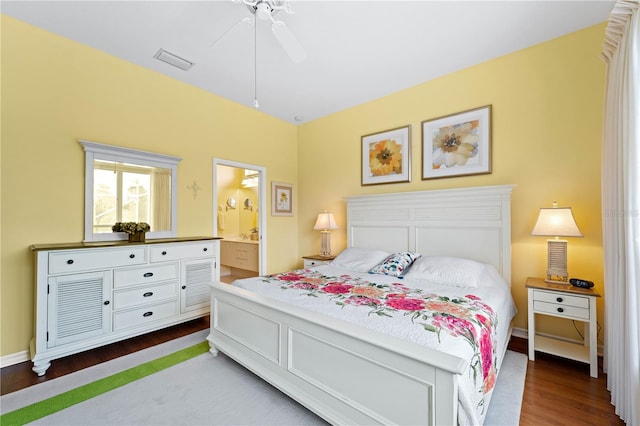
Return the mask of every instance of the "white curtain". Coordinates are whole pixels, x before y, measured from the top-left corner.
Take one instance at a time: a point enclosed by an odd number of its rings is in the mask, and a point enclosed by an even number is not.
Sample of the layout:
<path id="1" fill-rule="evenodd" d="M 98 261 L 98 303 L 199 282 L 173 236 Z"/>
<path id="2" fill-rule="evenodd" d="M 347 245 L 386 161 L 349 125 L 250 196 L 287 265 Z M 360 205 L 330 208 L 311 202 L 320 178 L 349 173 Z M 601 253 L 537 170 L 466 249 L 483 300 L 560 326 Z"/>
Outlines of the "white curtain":
<path id="1" fill-rule="evenodd" d="M 171 230 L 171 180 L 172 178 L 170 169 L 154 168 L 151 177 L 151 197 L 152 203 L 151 210 L 152 214 L 151 221 L 151 227 L 152 231 L 166 231 Z"/>
<path id="2" fill-rule="evenodd" d="M 607 373 L 607 383 L 616 412 L 628 425 L 640 425 L 640 43 L 639 0 L 618 0 L 610 16 L 602 55 L 607 65 L 607 70 L 602 167 L 603 234 L 605 293 L 605 353 L 604 366 Z"/>

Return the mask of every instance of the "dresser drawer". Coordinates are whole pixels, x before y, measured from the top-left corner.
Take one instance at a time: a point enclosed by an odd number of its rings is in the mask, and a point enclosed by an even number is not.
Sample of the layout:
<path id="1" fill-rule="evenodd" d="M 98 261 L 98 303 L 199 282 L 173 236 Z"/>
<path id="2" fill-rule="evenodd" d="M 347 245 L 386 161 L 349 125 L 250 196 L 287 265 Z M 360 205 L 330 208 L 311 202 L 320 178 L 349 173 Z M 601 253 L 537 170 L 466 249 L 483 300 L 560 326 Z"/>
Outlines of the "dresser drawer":
<path id="1" fill-rule="evenodd" d="M 533 290 L 533 300 L 538 301 L 547 302 L 557 304 L 570 306 L 587 309 L 589 308 L 589 298 L 581 296 L 564 294 L 557 292 L 550 292 L 538 290 Z"/>
<path id="2" fill-rule="evenodd" d="M 134 268 L 118 269 L 114 271 L 114 287 L 118 288 L 135 285 L 149 283 L 171 280 L 176 280 L 179 275 L 179 266 L 178 262 L 171 262 L 163 264 L 153 264 Z"/>
<path id="3" fill-rule="evenodd" d="M 170 283 L 160 284 L 135 288 L 127 290 L 114 291 L 113 309 L 118 310 L 142 305 L 155 303 L 164 300 L 176 299 L 178 292 L 177 290 L 178 286 L 177 282 L 172 282 Z"/>
<path id="4" fill-rule="evenodd" d="M 49 253 L 49 274 L 57 274 L 72 273 L 81 271 L 96 270 L 115 267 L 144 264 L 147 256 L 147 247 L 138 245 L 132 246 L 131 247 L 82 250 L 56 251 Z"/>
<path id="5" fill-rule="evenodd" d="M 155 245 L 150 247 L 151 252 L 150 255 L 151 262 L 156 262 L 176 260 L 201 257 L 210 257 L 214 256 L 214 241 L 208 241 L 204 242 L 192 243 L 187 244 L 183 243 L 179 244 Z"/>
<path id="6" fill-rule="evenodd" d="M 552 303 L 540 301 L 534 301 L 534 312 L 548 314 L 568 318 L 584 320 L 589 320 L 589 309 L 555 303 Z"/>
<path id="7" fill-rule="evenodd" d="M 178 314 L 178 304 L 177 300 L 167 302 L 128 311 L 114 312 L 113 317 L 113 325 L 114 331 L 130 328 L 137 327 L 176 315 Z"/>

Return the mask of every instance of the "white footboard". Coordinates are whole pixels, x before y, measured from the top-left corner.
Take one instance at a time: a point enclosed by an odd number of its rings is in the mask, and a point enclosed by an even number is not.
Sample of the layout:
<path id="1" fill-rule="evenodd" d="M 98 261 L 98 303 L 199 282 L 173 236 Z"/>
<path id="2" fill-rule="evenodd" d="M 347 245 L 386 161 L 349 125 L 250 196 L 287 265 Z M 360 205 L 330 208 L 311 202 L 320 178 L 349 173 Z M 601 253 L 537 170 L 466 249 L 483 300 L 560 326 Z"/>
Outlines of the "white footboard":
<path id="1" fill-rule="evenodd" d="M 394 424 L 431 425 L 456 424 L 458 405 L 458 377 L 466 366 L 462 359 L 417 345 L 358 326 L 258 296 L 246 290 L 221 283 L 212 283 L 211 330 L 208 338 L 214 355 L 219 350 L 243 365 L 332 424 Z"/>

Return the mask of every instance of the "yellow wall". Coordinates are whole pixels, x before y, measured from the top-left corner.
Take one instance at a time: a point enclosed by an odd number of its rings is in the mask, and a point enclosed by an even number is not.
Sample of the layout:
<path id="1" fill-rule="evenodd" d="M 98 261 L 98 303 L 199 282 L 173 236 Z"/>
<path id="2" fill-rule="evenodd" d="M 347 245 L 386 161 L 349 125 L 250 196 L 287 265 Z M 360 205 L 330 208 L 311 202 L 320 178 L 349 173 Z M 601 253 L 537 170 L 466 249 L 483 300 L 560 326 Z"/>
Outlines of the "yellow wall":
<path id="1" fill-rule="evenodd" d="M 212 164 L 215 157 L 265 166 L 270 179 L 297 184 L 297 128 L 290 124 L 96 50 L 23 23 L 3 15 L 2 19 L 1 182 L 2 207 L 1 216 L 1 355 L 8 355 L 26 350 L 33 331 L 33 262 L 29 248 L 31 244 L 79 241 L 83 239 L 84 201 L 84 152 L 78 140 L 82 139 L 182 157 L 178 170 L 178 236 L 213 235 L 212 212 Z M 269 256 L 267 270 L 274 272 L 296 266 L 298 251 L 295 242 L 297 238 L 296 217 L 267 217 L 269 236 L 267 250 L 280 256 Z M 201 189 L 195 198 L 188 187 L 195 181 Z"/>
<path id="2" fill-rule="evenodd" d="M 526 328 L 525 277 L 545 275 L 546 239 L 529 235 L 540 207 L 549 207 L 553 201 L 572 208 L 585 238 L 569 241 L 569 274 L 594 280 L 602 294 L 602 257 L 600 203 L 600 147 L 605 67 L 598 57 L 604 34 L 603 24 L 505 56 L 297 127 L 98 51 L 2 15 L 1 114 L 1 210 L 0 355 L 25 351 L 33 329 L 33 265 L 29 244 L 77 241 L 83 238 L 84 155 L 78 138 L 179 156 L 178 235 L 212 235 L 212 157 L 265 166 L 270 180 L 294 183 L 297 198 L 294 217 L 267 217 L 268 272 L 283 271 L 299 264 L 299 256 L 318 253 L 320 236 L 312 229 L 317 213 L 325 209 L 333 211 L 342 230 L 332 232 L 334 253 L 346 245 L 344 196 L 361 194 L 514 183 L 512 210 L 513 294 L 520 311 L 515 326 Z M 421 121 L 488 104 L 493 106 L 493 174 L 421 181 Z M 412 183 L 360 187 L 360 136 L 409 124 L 412 128 Z M 576 332 L 562 321 L 544 320 L 541 331 L 577 338 Z M 188 187 L 195 181 L 201 189 L 195 199 Z M 600 324 L 604 307 L 599 304 Z"/>
<path id="3" fill-rule="evenodd" d="M 298 159 L 300 250 L 303 255 L 319 252 L 320 236 L 312 229 L 316 215 L 324 209 L 334 212 L 340 229 L 332 233 L 333 252 L 337 253 L 346 246 L 346 216 L 344 196 L 366 194 L 505 184 L 516 184 L 512 198 L 512 291 L 519 310 L 515 323 L 516 327 L 526 328 L 527 303 L 524 282 L 528 276 L 544 276 L 546 267 L 546 238 L 529 236 L 541 207 L 550 207 L 555 200 L 562 206 L 571 206 L 584 238 L 569 238 L 568 268 L 570 275 L 594 280 L 598 291 L 602 293 L 603 268 L 602 263 L 600 179 L 600 154 L 605 68 L 599 57 L 605 25 L 593 27 L 492 60 L 391 95 L 300 126 Z M 493 139 L 493 173 L 485 175 L 421 181 L 421 121 L 492 104 Z M 360 136 L 408 125 L 412 126 L 412 182 L 361 187 Z M 578 335 L 568 321 L 543 319 L 540 323 L 541 331 L 576 339 Z M 599 323 L 603 322 L 603 305 L 599 303 Z"/>

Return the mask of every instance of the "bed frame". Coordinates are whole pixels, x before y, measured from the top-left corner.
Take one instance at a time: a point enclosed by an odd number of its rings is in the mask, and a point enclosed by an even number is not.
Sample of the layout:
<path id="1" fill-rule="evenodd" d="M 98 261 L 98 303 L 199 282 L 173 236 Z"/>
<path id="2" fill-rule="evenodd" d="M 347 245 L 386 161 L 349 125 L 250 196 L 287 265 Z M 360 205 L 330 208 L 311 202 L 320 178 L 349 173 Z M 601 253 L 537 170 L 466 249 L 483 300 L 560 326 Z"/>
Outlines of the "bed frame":
<path id="1" fill-rule="evenodd" d="M 211 331 L 208 337 L 212 355 L 221 351 L 284 392 L 332 424 L 395 424 L 452 425 L 457 423 L 458 397 L 458 377 L 467 367 L 462 359 L 332 318 L 262 297 L 243 289 L 214 281 L 211 294 Z M 388 251 L 411 250 L 427 255 L 445 255 L 466 257 L 494 265 L 506 280 L 510 283 L 510 199 L 513 185 L 493 186 L 347 197 L 347 246 L 379 248 Z"/>

